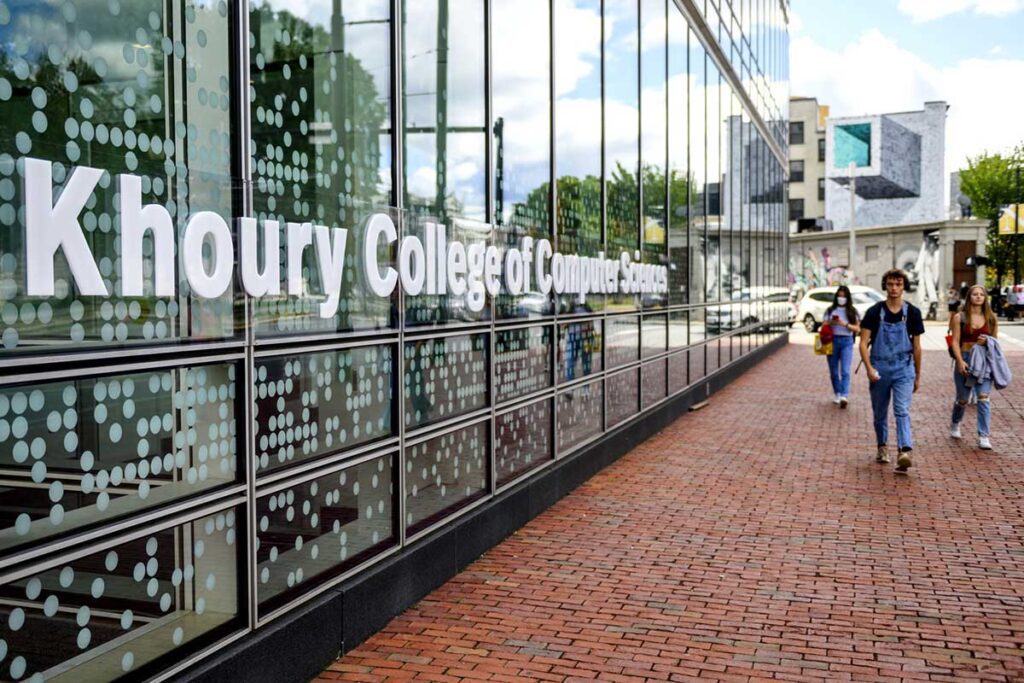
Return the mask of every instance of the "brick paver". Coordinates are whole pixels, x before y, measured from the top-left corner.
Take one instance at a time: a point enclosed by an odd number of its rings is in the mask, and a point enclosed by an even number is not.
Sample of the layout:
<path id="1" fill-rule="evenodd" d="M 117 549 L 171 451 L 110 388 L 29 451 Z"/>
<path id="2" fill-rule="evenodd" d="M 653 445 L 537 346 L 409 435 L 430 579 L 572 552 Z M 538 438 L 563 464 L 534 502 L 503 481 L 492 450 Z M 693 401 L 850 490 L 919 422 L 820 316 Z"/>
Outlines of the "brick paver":
<path id="1" fill-rule="evenodd" d="M 325 671 L 319 680 L 556 681 L 724 680 L 1024 680 L 1024 348 L 1008 348 L 1019 383 L 994 397 L 993 452 L 975 450 L 973 413 L 968 413 L 963 443 L 953 442 L 946 434 L 952 384 L 945 351 L 926 351 L 923 387 L 913 407 L 916 465 L 906 478 L 875 462 L 865 378 L 858 374 L 850 408 L 841 412 L 829 402 L 825 363 L 806 347 L 792 343 L 711 399 L 709 407 L 681 419 L 576 490 Z"/>

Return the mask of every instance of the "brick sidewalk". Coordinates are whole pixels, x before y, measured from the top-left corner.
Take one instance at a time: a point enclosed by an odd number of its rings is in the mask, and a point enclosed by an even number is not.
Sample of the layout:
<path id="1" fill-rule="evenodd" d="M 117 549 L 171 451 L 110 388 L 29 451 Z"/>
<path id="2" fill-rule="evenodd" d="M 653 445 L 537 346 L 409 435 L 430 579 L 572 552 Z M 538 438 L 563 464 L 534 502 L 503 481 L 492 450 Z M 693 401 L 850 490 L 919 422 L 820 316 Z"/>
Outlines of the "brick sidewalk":
<path id="1" fill-rule="evenodd" d="M 825 361 L 795 343 L 780 351 L 713 398 L 707 408 L 684 417 L 586 483 L 325 671 L 319 680 L 685 680 L 697 677 L 722 680 L 1024 680 L 1024 349 L 1008 348 L 1018 383 L 993 398 L 993 453 L 975 450 L 973 408 L 966 418 L 964 442 L 953 442 L 946 434 L 953 389 L 945 351 L 926 351 L 923 390 L 914 398 L 915 466 L 908 477 L 895 476 L 890 466 L 876 465 L 864 371 L 856 377 L 851 406 L 843 412 L 830 403 Z"/>

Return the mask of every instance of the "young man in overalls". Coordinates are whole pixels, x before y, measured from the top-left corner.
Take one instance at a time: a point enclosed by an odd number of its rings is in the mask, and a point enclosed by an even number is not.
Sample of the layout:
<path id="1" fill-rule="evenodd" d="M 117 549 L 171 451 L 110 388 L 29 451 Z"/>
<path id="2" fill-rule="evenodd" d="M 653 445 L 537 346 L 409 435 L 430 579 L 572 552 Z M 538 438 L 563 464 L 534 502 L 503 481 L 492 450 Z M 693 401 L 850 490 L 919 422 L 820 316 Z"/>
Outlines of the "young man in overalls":
<path id="1" fill-rule="evenodd" d="M 904 301 L 903 296 L 908 280 L 905 271 L 894 269 L 883 274 L 882 283 L 887 299 L 875 304 L 865 313 L 861 326 L 860 354 L 868 374 L 877 446 L 876 461 L 883 464 L 890 461 L 888 449 L 888 414 L 891 401 L 896 424 L 898 450 L 896 472 L 905 473 L 912 464 L 911 454 L 913 446 L 910 412 L 912 394 L 917 392 L 920 385 L 921 367 L 921 336 L 925 331 L 920 309 Z"/>

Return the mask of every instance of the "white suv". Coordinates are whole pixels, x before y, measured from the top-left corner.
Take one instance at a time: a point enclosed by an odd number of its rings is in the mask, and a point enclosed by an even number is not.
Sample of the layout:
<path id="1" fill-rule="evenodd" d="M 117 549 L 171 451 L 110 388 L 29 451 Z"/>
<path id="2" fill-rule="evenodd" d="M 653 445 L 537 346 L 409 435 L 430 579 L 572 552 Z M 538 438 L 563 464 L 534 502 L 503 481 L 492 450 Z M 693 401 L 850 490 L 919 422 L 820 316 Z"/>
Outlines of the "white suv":
<path id="1" fill-rule="evenodd" d="M 798 305 L 797 318 L 808 332 L 814 332 L 820 327 L 824 313 L 833 302 L 838 285 L 834 286 L 814 288 L 808 291 Z M 885 296 L 877 290 L 869 287 L 857 285 L 850 285 L 849 288 L 853 299 L 852 303 L 860 316 L 864 315 L 868 308 L 876 302 L 884 300 Z"/>

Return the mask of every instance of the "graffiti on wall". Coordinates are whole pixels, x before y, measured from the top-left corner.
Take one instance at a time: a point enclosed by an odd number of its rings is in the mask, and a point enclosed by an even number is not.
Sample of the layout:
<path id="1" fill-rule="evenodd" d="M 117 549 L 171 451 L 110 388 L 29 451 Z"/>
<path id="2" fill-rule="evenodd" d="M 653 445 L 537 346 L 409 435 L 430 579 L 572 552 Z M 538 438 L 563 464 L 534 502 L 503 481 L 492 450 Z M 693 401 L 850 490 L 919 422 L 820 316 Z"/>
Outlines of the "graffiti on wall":
<path id="1" fill-rule="evenodd" d="M 833 263 L 832 253 L 827 245 L 817 251 L 809 246 L 801 255 L 790 258 L 788 279 L 791 288 L 806 291 L 812 288 L 842 284 L 854 284 L 858 282 L 855 275 L 851 281 L 848 269 L 844 266 L 840 266 Z"/>

